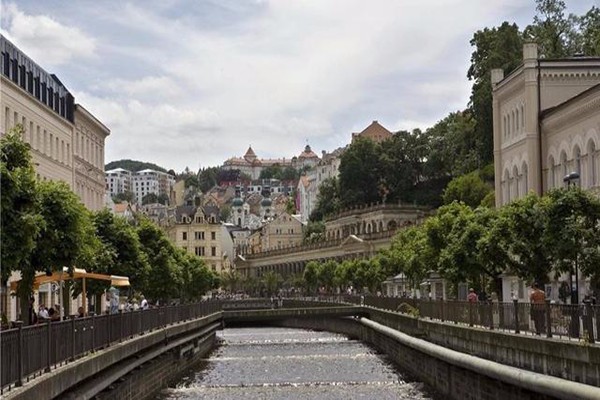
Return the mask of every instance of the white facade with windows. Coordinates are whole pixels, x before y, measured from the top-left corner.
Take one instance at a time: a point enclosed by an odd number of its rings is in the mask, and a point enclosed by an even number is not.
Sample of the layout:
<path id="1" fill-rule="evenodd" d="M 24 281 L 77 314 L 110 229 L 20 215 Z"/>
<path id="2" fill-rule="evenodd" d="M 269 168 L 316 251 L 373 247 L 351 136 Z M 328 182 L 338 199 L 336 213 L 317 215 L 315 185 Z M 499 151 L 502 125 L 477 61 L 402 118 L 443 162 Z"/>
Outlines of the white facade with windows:
<path id="1" fill-rule="evenodd" d="M 133 175 L 132 184 L 132 190 L 136 197 L 136 201 L 140 204 L 142 203 L 142 199 L 148 194 L 153 193 L 158 196 L 165 195 L 169 197 L 169 198 L 175 184 L 175 179 L 170 174 L 153 170 L 148 169 L 139 171 Z"/>
<path id="2" fill-rule="evenodd" d="M 129 171 L 121 168 L 117 168 L 112 170 L 106 171 L 105 175 L 106 185 L 106 189 L 112 197 L 118 194 L 132 191 L 132 173 Z"/>
<path id="3" fill-rule="evenodd" d="M 564 186 L 563 177 L 572 172 L 579 172 L 580 178 L 577 184 L 594 192 L 600 192 L 600 58 L 586 57 L 552 60 L 538 58 L 537 44 L 525 44 L 523 54 L 524 58 L 523 65 L 504 78 L 503 70 L 492 70 L 494 141 L 495 185 L 496 205 L 500 206 L 522 197 L 532 190 L 536 193 L 542 194 L 553 188 Z"/>

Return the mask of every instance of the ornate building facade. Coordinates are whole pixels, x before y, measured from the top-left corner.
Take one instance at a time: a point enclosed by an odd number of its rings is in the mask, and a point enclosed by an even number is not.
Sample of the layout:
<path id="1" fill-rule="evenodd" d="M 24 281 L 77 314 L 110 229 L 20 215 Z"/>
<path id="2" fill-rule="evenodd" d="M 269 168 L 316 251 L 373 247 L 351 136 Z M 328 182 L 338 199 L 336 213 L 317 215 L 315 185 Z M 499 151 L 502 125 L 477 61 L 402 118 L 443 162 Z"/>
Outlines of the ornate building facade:
<path id="1" fill-rule="evenodd" d="M 48 73 L 4 37 L 0 35 L 1 65 L 0 84 L 0 134 L 4 135 L 18 123 L 24 127 L 23 139 L 31 146 L 31 152 L 38 180 L 62 180 L 79 196 L 86 207 L 93 210 L 103 209 L 105 190 L 104 165 L 104 151 L 105 141 L 110 132 L 108 128 L 81 105 L 75 103 L 75 99 L 55 75 Z"/>
<path id="2" fill-rule="evenodd" d="M 504 78 L 503 70 L 492 70 L 495 183 L 496 206 L 500 206 L 522 197 L 531 191 L 542 194 L 553 188 L 564 186 L 563 176 L 576 171 L 580 177 L 577 183 L 586 189 L 598 192 L 600 187 L 600 57 L 579 57 L 552 60 L 539 58 L 536 43 L 524 44 L 522 65 Z"/>

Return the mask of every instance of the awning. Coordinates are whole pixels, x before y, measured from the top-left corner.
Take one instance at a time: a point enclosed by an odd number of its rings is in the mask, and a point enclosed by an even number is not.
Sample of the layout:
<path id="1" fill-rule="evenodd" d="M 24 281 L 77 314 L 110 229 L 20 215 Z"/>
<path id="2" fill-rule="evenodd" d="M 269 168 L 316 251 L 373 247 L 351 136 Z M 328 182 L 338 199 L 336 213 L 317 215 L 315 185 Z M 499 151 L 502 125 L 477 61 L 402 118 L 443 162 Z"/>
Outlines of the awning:
<path id="1" fill-rule="evenodd" d="M 74 279 L 93 279 L 110 281 L 112 286 L 130 286 L 129 278 L 124 276 L 110 275 L 88 272 L 84 269 L 74 268 L 73 275 L 70 275 L 66 266 L 61 273 L 61 271 L 55 271 L 49 276 L 45 274 L 41 274 L 35 277 L 33 285 L 33 289 L 36 290 L 42 285 L 47 283 L 64 281 Z M 12 291 L 16 290 L 20 280 L 18 281 L 13 281 L 9 284 Z"/>

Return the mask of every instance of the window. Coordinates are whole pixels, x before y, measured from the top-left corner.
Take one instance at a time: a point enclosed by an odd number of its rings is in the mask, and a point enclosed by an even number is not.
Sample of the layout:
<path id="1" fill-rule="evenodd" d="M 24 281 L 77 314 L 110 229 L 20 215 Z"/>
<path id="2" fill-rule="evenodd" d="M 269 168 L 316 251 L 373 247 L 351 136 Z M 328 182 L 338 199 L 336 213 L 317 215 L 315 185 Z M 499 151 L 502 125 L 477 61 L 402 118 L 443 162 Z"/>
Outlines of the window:
<path id="1" fill-rule="evenodd" d="M 216 240 L 216 232 L 211 232 L 211 240 Z"/>
<path id="2" fill-rule="evenodd" d="M 196 231 L 195 233 L 194 231 L 195 239 L 196 240 L 204 240 L 205 238 L 205 232 L 200 231 Z"/>
<path id="3" fill-rule="evenodd" d="M 205 248 L 201 246 L 197 247 L 195 247 L 195 255 L 200 256 L 205 256 Z"/>
<path id="4" fill-rule="evenodd" d="M 211 256 L 213 256 L 213 257 L 217 255 L 217 250 L 215 246 L 212 246 L 211 249 Z"/>
<path id="5" fill-rule="evenodd" d="M 187 232 L 182 232 L 182 240 L 187 240 Z"/>

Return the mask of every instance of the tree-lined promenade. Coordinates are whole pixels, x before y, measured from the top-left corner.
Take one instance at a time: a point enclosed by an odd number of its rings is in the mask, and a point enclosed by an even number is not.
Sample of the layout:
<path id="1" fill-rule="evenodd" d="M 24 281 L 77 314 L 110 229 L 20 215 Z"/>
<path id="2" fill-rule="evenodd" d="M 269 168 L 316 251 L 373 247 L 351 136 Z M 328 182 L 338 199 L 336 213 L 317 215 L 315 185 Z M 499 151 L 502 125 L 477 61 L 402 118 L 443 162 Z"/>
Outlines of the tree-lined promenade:
<path id="1" fill-rule="evenodd" d="M 16 291 L 20 299 L 22 314 L 26 313 L 26 307 L 33 292 L 33 282 L 37 273 L 59 271 L 66 267 L 71 271 L 76 267 L 92 272 L 129 277 L 133 295 L 143 294 L 154 301 L 164 302 L 176 297 L 183 301 L 197 300 L 208 290 L 218 286 L 218 277 L 207 267 L 202 259 L 174 246 L 160 228 L 145 218 L 137 215 L 131 223 L 106 211 L 90 212 L 84 207 L 75 193 L 63 182 L 37 180 L 32 163 L 29 145 L 22 140 L 23 127 L 18 125 L 0 140 L 1 152 L 1 216 L 2 220 L 1 239 L 2 264 L 1 279 L 5 286 L 13 271 L 18 271 L 22 278 Z M 88 296 L 99 296 L 110 287 L 110 283 L 89 282 L 87 289 Z M 66 281 L 65 297 L 60 302 L 68 306 L 67 296 L 77 296 L 82 292 L 79 284 Z M 25 314 L 20 317 L 28 322 Z M 101 301 L 96 301 L 97 308 Z"/>
<path id="2" fill-rule="evenodd" d="M 308 263 L 303 276 L 303 283 L 307 290 L 314 293 L 318 288 L 328 292 L 343 292 L 351 286 L 360 292 L 366 289 L 373 293 L 380 289 L 383 281 L 402 272 L 414 290 L 432 273 L 436 272 L 450 284 L 450 296 L 457 296 L 457 285 L 464 282 L 480 291 L 500 293 L 501 274 L 511 273 L 527 282 L 542 285 L 564 274 L 575 274 L 577 269 L 580 276 L 589 277 L 592 290 L 597 291 L 600 286 L 600 199 L 574 185 L 570 188 L 553 190 L 542 198 L 532 193 L 499 209 L 484 207 L 471 208 L 463 203 L 455 202 L 442 207 L 422 225 L 402 229 L 395 235 L 389 248 L 370 260 L 348 260 L 341 263 L 334 261 Z M 563 303 L 571 294 L 571 285 L 565 281 L 560 296 Z"/>

